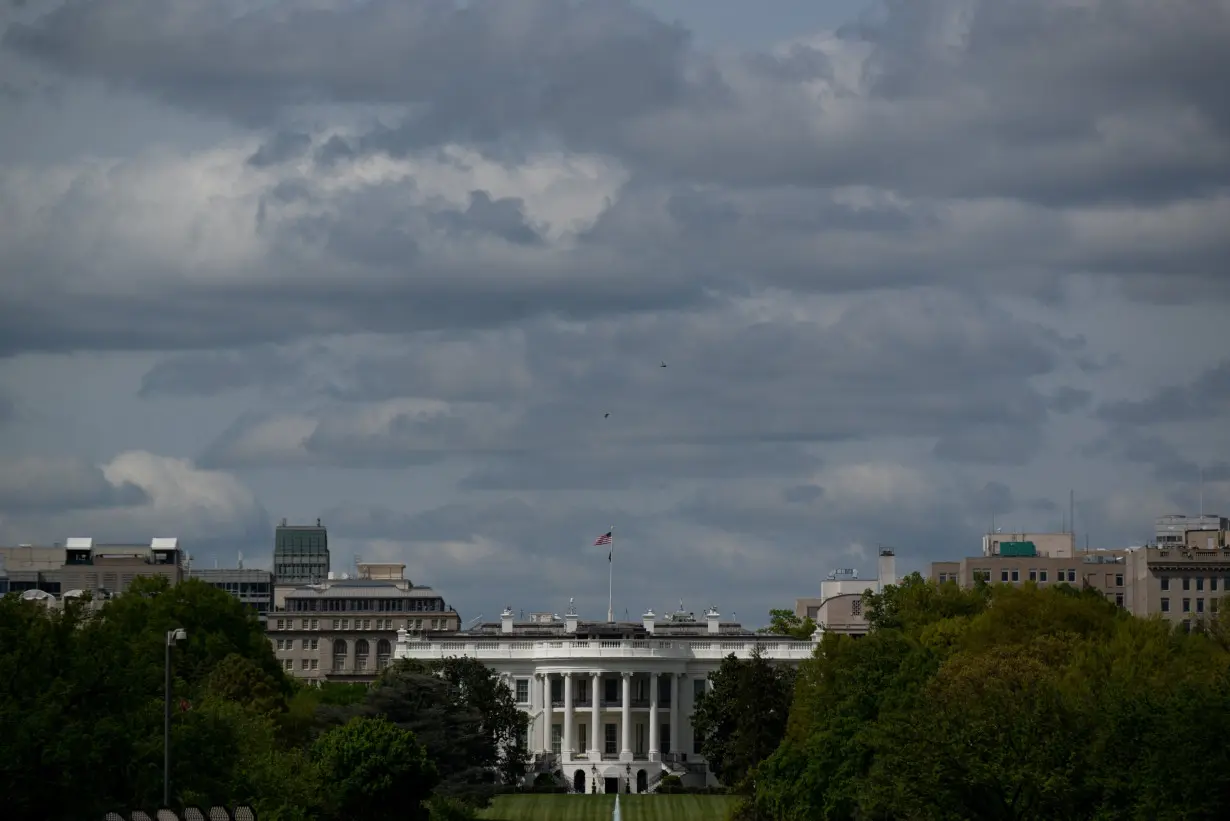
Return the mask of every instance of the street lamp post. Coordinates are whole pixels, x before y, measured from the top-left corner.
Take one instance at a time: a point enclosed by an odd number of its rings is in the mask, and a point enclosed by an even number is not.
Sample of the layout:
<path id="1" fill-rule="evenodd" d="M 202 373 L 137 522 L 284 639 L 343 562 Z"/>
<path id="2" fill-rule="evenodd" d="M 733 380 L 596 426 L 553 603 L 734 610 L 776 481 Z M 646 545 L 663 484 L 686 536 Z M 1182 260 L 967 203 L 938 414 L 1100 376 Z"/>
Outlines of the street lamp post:
<path id="1" fill-rule="evenodd" d="M 165 663 L 164 668 L 165 678 L 164 701 L 164 767 L 163 790 L 163 807 L 170 807 L 169 773 L 170 769 L 170 737 L 171 715 L 171 649 L 175 643 L 186 640 L 187 636 L 186 630 L 179 628 L 167 632 L 165 643 Z"/>

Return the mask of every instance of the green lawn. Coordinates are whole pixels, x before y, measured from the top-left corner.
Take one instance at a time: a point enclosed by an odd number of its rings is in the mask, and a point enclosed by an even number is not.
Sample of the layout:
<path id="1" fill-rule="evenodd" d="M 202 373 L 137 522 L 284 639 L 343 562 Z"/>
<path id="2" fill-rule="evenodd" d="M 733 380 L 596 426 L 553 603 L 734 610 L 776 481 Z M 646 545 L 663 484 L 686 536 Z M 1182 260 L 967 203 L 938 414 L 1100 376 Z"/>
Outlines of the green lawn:
<path id="1" fill-rule="evenodd" d="M 705 795 L 650 795 L 622 795 L 620 800 L 622 821 L 725 821 L 734 807 L 738 797 Z"/>
<path id="2" fill-rule="evenodd" d="M 517 795 L 496 797 L 491 807 L 481 813 L 480 817 L 489 821 L 610 821 L 614 804 L 614 795 Z M 737 800 L 727 796 L 665 795 L 620 795 L 622 821 L 725 821 Z"/>
<path id="3" fill-rule="evenodd" d="M 614 795 L 579 795 L 547 794 L 543 795 L 508 795 L 495 797 L 492 806 L 480 813 L 480 818 L 496 821 L 611 821 L 614 804 Z"/>

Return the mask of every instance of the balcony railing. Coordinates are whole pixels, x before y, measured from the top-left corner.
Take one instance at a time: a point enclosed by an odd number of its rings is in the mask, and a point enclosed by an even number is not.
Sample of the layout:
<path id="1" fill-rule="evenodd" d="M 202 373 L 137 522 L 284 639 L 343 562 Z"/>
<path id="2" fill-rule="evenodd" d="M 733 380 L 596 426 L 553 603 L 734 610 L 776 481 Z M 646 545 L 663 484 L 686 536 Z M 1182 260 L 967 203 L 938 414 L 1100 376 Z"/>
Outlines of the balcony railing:
<path id="1" fill-rule="evenodd" d="M 486 659 L 514 659 L 533 660 L 642 658 L 720 660 L 731 654 L 747 659 L 757 647 L 765 657 L 772 660 L 805 660 L 813 655 L 815 645 L 808 641 L 702 640 L 614 640 L 494 641 L 489 639 L 470 641 L 452 639 L 440 640 L 412 639 L 404 643 L 399 642 L 395 653 L 396 657 L 427 659 L 459 656 Z"/>

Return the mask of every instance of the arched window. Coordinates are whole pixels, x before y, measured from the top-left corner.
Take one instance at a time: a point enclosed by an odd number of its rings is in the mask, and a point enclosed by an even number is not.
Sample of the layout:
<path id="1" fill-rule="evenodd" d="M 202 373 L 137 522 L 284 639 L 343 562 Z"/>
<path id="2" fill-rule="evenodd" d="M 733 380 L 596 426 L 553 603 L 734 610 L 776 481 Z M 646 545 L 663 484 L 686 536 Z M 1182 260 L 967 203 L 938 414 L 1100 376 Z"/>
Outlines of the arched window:
<path id="1" fill-rule="evenodd" d="M 333 642 L 333 671 L 340 672 L 345 669 L 347 661 L 347 644 L 345 640 L 338 639 Z"/>
<path id="2" fill-rule="evenodd" d="M 388 639 L 379 639 L 377 645 L 377 660 L 376 662 L 377 670 L 383 670 L 389 666 L 391 655 L 391 645 Z"/>
<path id="3" fill-rule="evenodd" d="M 370 650 L 369 643 L 366 639 L 359 639 L 356 643 L 356 669 L 360 671 L 367 670 Z"/>

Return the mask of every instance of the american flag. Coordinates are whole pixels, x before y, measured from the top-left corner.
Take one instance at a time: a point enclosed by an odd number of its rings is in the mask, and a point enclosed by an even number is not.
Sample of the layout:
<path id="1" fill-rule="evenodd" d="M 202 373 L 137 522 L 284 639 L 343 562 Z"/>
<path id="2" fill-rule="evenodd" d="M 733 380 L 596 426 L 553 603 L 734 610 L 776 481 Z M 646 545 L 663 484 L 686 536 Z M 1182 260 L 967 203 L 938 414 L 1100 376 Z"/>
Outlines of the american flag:
<path id="1" fill-rule="evenodd" d="M 608 545 L 612 544 L 613 531 L 609 531 L 597 538 L 594 543 L 595 546 Z"/>

